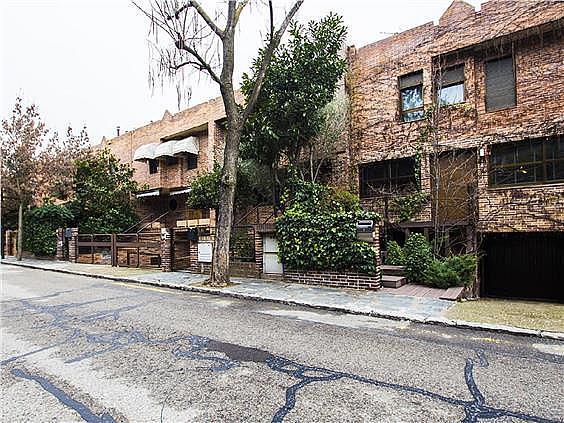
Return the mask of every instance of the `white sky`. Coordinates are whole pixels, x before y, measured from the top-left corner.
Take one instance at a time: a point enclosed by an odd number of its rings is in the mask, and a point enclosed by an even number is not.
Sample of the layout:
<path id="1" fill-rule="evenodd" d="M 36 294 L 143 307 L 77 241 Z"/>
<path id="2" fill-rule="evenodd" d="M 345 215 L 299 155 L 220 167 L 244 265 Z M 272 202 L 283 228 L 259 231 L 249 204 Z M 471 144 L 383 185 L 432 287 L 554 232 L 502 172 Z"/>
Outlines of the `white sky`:
<path id="1" fill-rule="evenodd" d="M 0 0 L 0 79 L 1 119 L 10 115 L 16 96 L 22 96 L 26 102 L 35 102 L 49 128 L 64 133 L 68 124 L 77 130 L 86 124 L 92 143 L 98 143 L 105 134 L 108 138 L 115 135 L 116 126 L 121 125 L 121 131 L 130 130 L 162 117 L 164 110 L 178 111 L 175 86 L 151 89 L 148 83 L 149 58 L 148 47 L 148 20 L 127 0 Z M 349 30 L 348 43 L 360 47 L 387 36 L 439 18 L 452 0 L 305 0 L 297 18 L 304 22 L 321 17 L 332 11 L 342 15 Z M 266 28 L 264 16 L 255 5 L 242 20 L 236 55 L 238 74 L 247 69 L 260 43 L 260 31 Z M 220 94 L 217 88 L 211 81 L 194 79 L 191 83 L 192 95 L 189 105 L 194 105 Z M 275 0 L 275 14 L 279 19 L 291 1 Z M 224 7 L 224 1 L 215 0 L 201 1 L 208 8 Z M 483 0 L 466 0 L 478 8 Z"/>

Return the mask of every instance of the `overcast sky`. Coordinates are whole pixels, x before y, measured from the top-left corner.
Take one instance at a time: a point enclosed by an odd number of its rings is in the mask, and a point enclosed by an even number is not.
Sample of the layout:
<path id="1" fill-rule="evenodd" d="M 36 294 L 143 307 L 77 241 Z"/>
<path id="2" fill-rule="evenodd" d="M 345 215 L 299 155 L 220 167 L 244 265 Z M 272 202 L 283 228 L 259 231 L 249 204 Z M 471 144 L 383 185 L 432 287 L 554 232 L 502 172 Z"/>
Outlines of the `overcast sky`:
<path id="1" fill-rule="evenodd" d="M 0 0 L 0 78 L 1 118 L 9 117 L 16 96 L 22 96 L 26 102 L 35 102 L 49 128 L 63 133 L 68 125 L 78 130 L 86 125 L 92 143 L 98 143 L 104 135 L 108 137 L 114 136 L 118 124 L 124 132 L 161 118 L 166 108 L 174 113 L 178 111 L 176 90 L 174 86 L 152 89 L 148 83 L 149 58 L 148 45 L 148 22 L 128 0 Z M 302 21 L 317 19 L 332 11 L 342 15 L 349 29 L 348 44 L 360 47 L 390 35 L 430 21 L 437 21 L 452 0 L 305 0 L 297 18 Z M 247 69 L 259 46 L 261 32 L 267 25 L 258 4 L 242 18 L 236 55 L 238 74 Z M 194 105 L 220 94 L 213 82 L 194 79 L 190 83 L 193 95 L 188 105 Z M 291 2 L 275 0 L 275 14 L 280 17 Z M 203 0 L 204 5 L 212 9 L 224 7 L 225 1 Z M 478 8 L 481 0 L 468 0 Z"/>

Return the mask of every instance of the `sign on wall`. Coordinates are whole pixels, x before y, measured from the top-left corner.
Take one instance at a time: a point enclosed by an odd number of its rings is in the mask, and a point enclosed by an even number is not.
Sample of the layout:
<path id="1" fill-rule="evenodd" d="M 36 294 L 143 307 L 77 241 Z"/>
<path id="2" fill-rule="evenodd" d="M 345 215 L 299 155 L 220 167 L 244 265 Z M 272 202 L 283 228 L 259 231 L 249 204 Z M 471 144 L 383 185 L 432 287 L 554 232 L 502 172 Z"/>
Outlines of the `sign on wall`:
<path id="1" fill-rule="evenodd" d="M 211 263 L 212 261 L 212 242 L 203 241 L 199 241 L 201 242 L 198 242 L 198 261 L 200 262 Z"/>

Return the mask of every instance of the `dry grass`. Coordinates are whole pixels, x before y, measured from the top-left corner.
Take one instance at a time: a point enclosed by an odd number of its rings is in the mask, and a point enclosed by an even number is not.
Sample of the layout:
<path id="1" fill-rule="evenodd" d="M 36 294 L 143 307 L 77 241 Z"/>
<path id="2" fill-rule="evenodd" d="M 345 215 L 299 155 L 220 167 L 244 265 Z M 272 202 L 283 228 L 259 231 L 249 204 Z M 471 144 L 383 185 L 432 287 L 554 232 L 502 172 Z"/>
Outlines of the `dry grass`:
<path id="1" fill-rule="evenodd" d="M 450 308 L 447 313 L 447 318 L 487 323 L 509 325 L 524 328 L 546 330 L 564 332 L 564 304 L 559 304 L 528 301 L 507 300 L 495 299 L 481 299 L 476 301 L 469 301 L 457 303 L 454 307 Z"/>

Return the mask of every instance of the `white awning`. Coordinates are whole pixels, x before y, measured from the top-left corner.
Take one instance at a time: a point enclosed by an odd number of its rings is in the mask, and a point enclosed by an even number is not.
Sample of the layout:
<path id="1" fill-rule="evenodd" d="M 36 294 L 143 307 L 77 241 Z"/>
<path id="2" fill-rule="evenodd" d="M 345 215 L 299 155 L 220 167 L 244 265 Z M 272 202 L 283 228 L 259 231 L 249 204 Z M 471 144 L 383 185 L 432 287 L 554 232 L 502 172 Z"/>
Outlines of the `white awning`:
<path id="1" fill-rule="evenodd" d="M 160 144 L 158 144 L 155 150 L 155 156 L 156 158 L 169 156 L 174 156 L 173 148 L 175 144 L 175 141 L 167 141 L 169 142 L 164 142 Z"/>
<path id="2" fill-rule="evenodd" d="M 172 148 L 173 154 L 192 153 L 190 154 L 198 155 L 199 149 L 198 137 L 191 136 L 174 142 L 174 144 Z"/>
<path id="3" fill-rule="evenodd" d="M 184 189 L 174 190 L 169 192 L 169 196 L 185 194 L 190 192 L 190 188 L 186 188 Z"/>
<path id="4" fill-rule="evenodd" d="M 152 143 L 143 145 L 137 148 L 134 153 L 133 160 L 138 161 L 142 161 L 167 157 L 172 157 L 175 155 L 187 153 L 198 155 L 199 147 L 198 138 L 192 136 L 176 141 L 166 141 L 162 143 Z"/>
<path id="5" fill-rule="evenodd" d="M 160 189 L 156 189 L 152 190 L 138 193 L 136 194 L 136 198 L 141 198 L 148 197 L 159 196 L 160 194 Z"/>
<path id="6" fill-rule="evenodd" d="M 155 153 L 156 147 L 159 145 L 155 143 L 149 143 L 151 144 L 146 144 L 141 146 L 136 149 L 134 153 L 133 160 L 138 161 L 142 161 L 156 158 Z"/>

